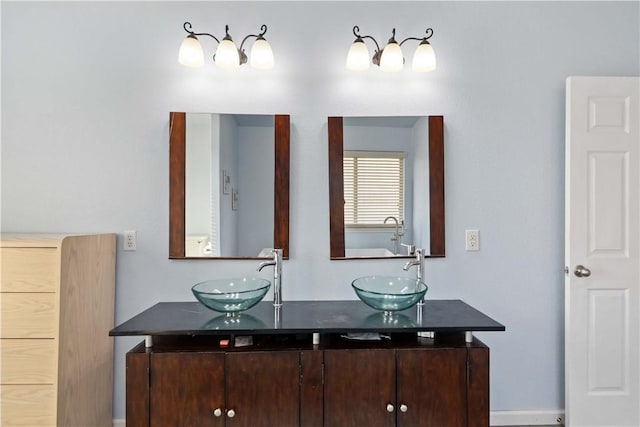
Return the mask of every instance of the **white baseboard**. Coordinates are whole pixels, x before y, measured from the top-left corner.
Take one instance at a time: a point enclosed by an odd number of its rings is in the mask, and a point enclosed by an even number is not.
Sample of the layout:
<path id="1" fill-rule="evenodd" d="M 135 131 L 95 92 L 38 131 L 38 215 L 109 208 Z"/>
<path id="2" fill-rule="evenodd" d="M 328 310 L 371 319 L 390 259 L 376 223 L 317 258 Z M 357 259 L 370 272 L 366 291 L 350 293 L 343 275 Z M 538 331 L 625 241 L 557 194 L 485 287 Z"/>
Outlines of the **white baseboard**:
<path id="1" fill-rule="evenodd" d="M 532 411 L 491 411 L 490 416 L 490 426 L 516 426 L 525 425 L 529 426 L 538 425 L 556 425 L 560 426 L 564 424 L 564 410 L 556 410 Z"/>
<path id="2" fill-rule="evenodd" d="M 564 421 L 564 410 L 554 410 L 552 411 L 492 411 L 490 414 L 490 426 L 514 426 L 525 425 L 529 426 L 538 425 L 563 425 Z M 113 427 L 126 427 L 125 419 L 113 419 Z"/>

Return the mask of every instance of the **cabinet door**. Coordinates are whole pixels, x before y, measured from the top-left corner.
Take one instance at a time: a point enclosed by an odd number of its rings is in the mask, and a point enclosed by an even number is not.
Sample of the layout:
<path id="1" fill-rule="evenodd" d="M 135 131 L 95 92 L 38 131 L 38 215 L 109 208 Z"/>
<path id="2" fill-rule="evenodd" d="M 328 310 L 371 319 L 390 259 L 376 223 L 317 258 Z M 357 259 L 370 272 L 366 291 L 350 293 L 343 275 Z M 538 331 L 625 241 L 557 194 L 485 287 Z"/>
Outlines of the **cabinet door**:
<path id="1" fill-rule="evenodd" d="M 227 408 L 226 427 L 271 427 L 276 426 L 281 427 L 298 426 L 300 418 L 299 410 L 300 394 L 300 353 L 296 351 L 280 351 L 274 352 L 227 353 L 226 358 L 226 374 Z M 232 411 L 234 417 L 229 417 Z"/>
<path id="2" fill-rule="evenodd" d="M 466 427 L 466 358 L 467 352 L 465 348 L 456 348 L 446 349 L 429 349 L 397 350 L 398 426 L 449 427 Z"/>
<path id="3" fill-rule="evenodd" d="M 152 353 L 150 359 L 151 367 L 150 390 L 150 427 L 223 427 L 225 422 L 224 411 L 225 406 L 224 395 L 224 353 Z M 223 413 L 218 417 L 214 413 L 217 408 Z"/>
<path id="4" fill-rule="evenodd" d="M 324 352 L 325 376 L 324 426 L 344 426 L 383 427 L 395 425 L 396 417 L 395 409 L 396 396 L 394 351 L 382 349 L 363 349 L 359 350 L 328 350 Z"/>

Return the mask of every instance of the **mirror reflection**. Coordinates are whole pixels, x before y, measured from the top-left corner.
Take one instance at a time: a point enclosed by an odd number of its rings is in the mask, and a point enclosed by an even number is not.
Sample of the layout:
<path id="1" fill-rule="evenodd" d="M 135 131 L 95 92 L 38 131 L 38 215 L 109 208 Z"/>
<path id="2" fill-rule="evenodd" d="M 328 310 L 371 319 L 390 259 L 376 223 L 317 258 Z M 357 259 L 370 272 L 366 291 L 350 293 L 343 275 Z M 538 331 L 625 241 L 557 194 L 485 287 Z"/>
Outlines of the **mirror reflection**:
<path id="1" fill-rule="evenodd" d="M 271 257 L 271 248 L 288 246 L 288 116 L 197 113 L 172 113 L 171 134 L 171 222 L 170 257 L 175 258 L 256 258 Z M 177 126 L 176 115 L 183 115 L 184 131 Z M 175 182 L 183 179 L 183 186 Z M 276 165 L 285 170 L 277 171 Z M 178 149 L 182 143 L 183 153 Z"/>
<path id="2" fill-rule="evenodd" d="M 433 117 L 399 116 L 395 117 L 329 117 L 330 168 L 331 210 L 332 225 L 331 236 L 331 258 L 382 258 L 415 256 L 415 248 L 425 248 L 429 256 L 444 256 L 444 244 L 440 250 L 440 231 L 436 231 L 435 240 L 432 245 L 434 224 L 441 221 L 444 226 L 443 199 L 441 211 L 432 209 L 433 190 L 437 188 L 443 166 L 436 163 L 438 155 L 431 150 L 442 141 L 433 137 L 438 125 Z"/>

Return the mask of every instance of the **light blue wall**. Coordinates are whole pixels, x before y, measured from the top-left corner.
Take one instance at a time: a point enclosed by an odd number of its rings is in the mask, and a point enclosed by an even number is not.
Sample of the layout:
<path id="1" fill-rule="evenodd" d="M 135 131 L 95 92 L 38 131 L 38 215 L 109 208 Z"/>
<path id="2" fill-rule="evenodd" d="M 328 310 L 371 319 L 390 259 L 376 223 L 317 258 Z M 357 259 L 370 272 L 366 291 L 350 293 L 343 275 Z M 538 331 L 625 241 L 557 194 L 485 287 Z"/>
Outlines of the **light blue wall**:
<path id="1" fill-rule="evenodd" d="M 2 231 L 76 232 L 138 230 L 138 251 L 117 254 L 116 322 L 123 321 L 159 301 L 193 300 L 189 288 L 194 282 L 255 272 L 255 261 L 168 261 L 168 111 L 200 111 L 291 115 L 291 256 L 284 264 L 284 300 L 323 299 L 355 299 L 348 283 L 361 274 L 402 274 L 402 261 L 329 261 L 327 146 L 327 115 L 445 115 L 447 258 L 425 262 L 430 298 L 460 298 L 507 325 L 507 332 L 478 334 L 491 348 L 491 406 L 493 410 L 539 410 L 563 408 L 563 288 L 564 86 L 568 75 L 639 75 L 640 26 L 638 2 L 261 2 L 137 2 L 2 2 Z M 200 71 L 180 67 L 176 60 L 186 19 L 198 30 L 220 35 L 228 23 L 236 40 L 266 24 L 277 67 L 265 73 L 245 67 L 235 74 L 208 67 Z M 395 26 L 398 37 L 415 36 L 432 26 L 439 70 L 427 75 L 347 72 L 343 65 L 355 25 L 384 41 Z M 115 339 L 115 418 L 124 418 L 124 355 L 139 339 Z M 480 229 L 481 252 L 464 252 L 464 229 Z M 215 46 L 203 39 L 209 55 Z"/>
<path id="2" fill-rule="evenodd" d="M 187 236 L 211 236 L 211 209 L 212 197 L 211 184 L 212 164 L 211 160 L 212 154 L 212 119 L 210 115 L 204 114 L 186 114 L 185 185 L 185 232 Z"/>
<path id="3" fill-rule="evenodd" d="M 228 194 L 224 194 L 223 187 L 222 178 L 220 178 L 219 194 L 220 208 L 219 206 L 220 220 L 220 244 L 221 250 L 220 255 L 224 257 L 232 257 L 237 256 L 239 245 L 236 238 L 238 230 L 238 218 L 237 211 L 233 211 L 232 206 L 232 188 L 237 185 L 237 178 L 239 173 L 238 166 L 238 150 L 235 144 L 237 136 L 237 125 L 235 120 L 232 115 L 222 114 L 219 116 L 220 124 L 219 128 L 220 146 L 220 170 L 225 168 L 230 177 L 230 186 Z"/>
<path id="4" fill-rule="evenodd" d="M 244 256 L 257 256 L 262 249 L 273 247 L 274 227 L 274 173 L 275 155 L 274 128 L 272 123 L 270 126 L 238 126 L 236 142 L 239 152 L 239 169 L 238 180 L 239 198 L 237 211 L 239 219 L 238 227 L 239 255 Z"/>
<path id="5" fill-rule="evenodd" d="M 412 139 L 414 147 L 414 153 L 413 160 L 414 164 L 413 171 L 413 226 L 413 235 L 409 240 L 415 242 L 421 242 L 420 246 L 427 249 L 427 253 L 430 253 L 430 211 L 424 207 L 429 206 L 430 202 L 429 195 L 429 148 L 426 140 L 428 133 L 428 117 L 418 119 L 413 128 Z"/>

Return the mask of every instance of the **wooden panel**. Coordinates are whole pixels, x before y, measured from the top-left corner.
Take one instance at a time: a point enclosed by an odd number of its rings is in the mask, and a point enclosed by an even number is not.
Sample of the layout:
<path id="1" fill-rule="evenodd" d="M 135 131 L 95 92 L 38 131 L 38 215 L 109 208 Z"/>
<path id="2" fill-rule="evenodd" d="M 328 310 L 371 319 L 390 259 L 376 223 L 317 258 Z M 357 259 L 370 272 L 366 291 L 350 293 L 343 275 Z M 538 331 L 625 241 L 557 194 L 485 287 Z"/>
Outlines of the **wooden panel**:
<path id="1" fill-rule="evenodd" d="M 489 349 L 485 347 L 481 348 L 469 348 L 468 353 L 469 374 L 468 383 L 468 427 L 489 427 L 489 413 L 490 409 L 489 402 Z"/>
<path id="2" fill-rule="evenodd" d="M 329 185 L 330 221 L 330 258 L 341 258 L 345 256 L 344 214 L 344 190 L 343 167 L 343 117 L 329 117 L 328 122 L 329 178 L 330 176 Z"/>
<path id="3" fill-rule="evenodd" d="M 0 342 L 1 384 L 55 384 L 57 371 L 55 361 L 56 341 L 53 339 L 2 339 Z"/>
<path id="4" fill-rule="evenodd" d="M 217 408 L 224 410 L 225 406 L 224 389 L 224 353 L 152 353 L 150 357 L 151 370 L 150 385 L 150 427 L 176 426 L 221 427 L 225 425 L 225 416 L 214 417 L 213 412 Z M 247 384 L 253 384 L 254 377 L 239 386 L 248 390 Z M 273 396 L 261 394 L 260 398 L 270 402 Z"/>
<path id="5" fill-rule="evenodd" d="M 169 209 L 169 216 L 170 220 L 169 229 L 169 258 L 183 258 L 185 254 L 185 171 L 186 149 L 186 113 L 182 112 L 170 112 L 170 131 L 169 144 L 170 156 Z"/>
<path id="6" fill-rule="evenodd" d="M 2 315 L 1 338 L 54 338 L 57 332 L 56 317 L 56 306 L 57 294 L 51 293 L 3 293 L 0 300 Z"/>
<path id="7" fill-rule="evenodd" d="M 53 385 L 3 385 L 0 391 L 0 405 L 2 417 L 2 427 L 19 426 L 27 426 L 31 427 L 42 426 L 47 426 L 51 427 L 56 425 L 55 389 Z"/>
<path id="8" fill-rule="evenodd" d="M 443 116 L 429 116 L 429 175 L 430 197 L 430 256 L 445 256 L 445 208 L 444 185 L 444 129 Z"/>
<path id="9" fill-rule="evenodd" d="M 274 120 L 275 146 L 275 173 L 274 216 L 274 248 L 283 248 L 283 258 L 289 258 L 289 212 L 290 208 L 289 204 L 290 160 L 290 117 L 287 115 L 275 115 Z"/>
<path id="10" fill-rule="evenodd" d="M 144 342 L 126 354 L 126 425 L 129 427 L 149 427 L 149 353 L 145 353 Z"/>
<path id="11" fill-rule="evenodd" d="M 279 351 L 272 352 L 230 353 L 226 354 L 226 370 L 227 410 L 234 410 L 236 415 L 232 418 L 227 418 L 227 426 L 242 427 L 298 427 L 300 418 L 299 410 L 300 390 L 300 356 L 298 351 Z"/>
<path id="12" fill-rule="evenodd" d="M 397 370 L 398 408 L 405 404 L 408 410 L 398 412 L 398 426 L 430 426 L 463 427 L 467 426 L 466 371 L 467 352 L 466 348 L 454 348 L 450 349 L 423 349 L 397 350 Z"/>
<path id="13" fill-rule="evenodd" d="M 0 251 L 0 292 L 56 292 L 59 284 L 58 279 L 59 275 L 58 270 L 59 258 L 58 251 L 54 248 L 2 248 Z"/>
<path id="14" fill-rule="evenodd" d="M 115 243 L 115 234 L 101 235 L 68 237 L 64 239 L 61 252 L 60 329 L 58 388 L 59 399 L 58 410 L 58 424 L 72 426 L 112 426 L 113 374 L 113 339 L 107 335 L 114 324 Z"/>
<path id="15" fill-rule="evenodd" d="M 395 426 L 396 416 L 395 412 L 387 412 L 387 404 L 393 404 L 395 409 L 396 395 L 394 350 L 328 350 L 324 352 L 325 371 L 324 422 L 326 426 L 364 426 L 368 427 L 387 426 Z M 439 426 L 451 427 L 443 423 Z M 414 425 L 426 425 L 418 423 Z"/>
<path id="16" fill-rule="evenodd" d="M 301 363 L 302 369 L 300 407 L 300 426 L 305 427 L 323 427 L 323 386 L 322 381 L 323 355 L 323 351 L 303 351 L 301 354 Z"/>

